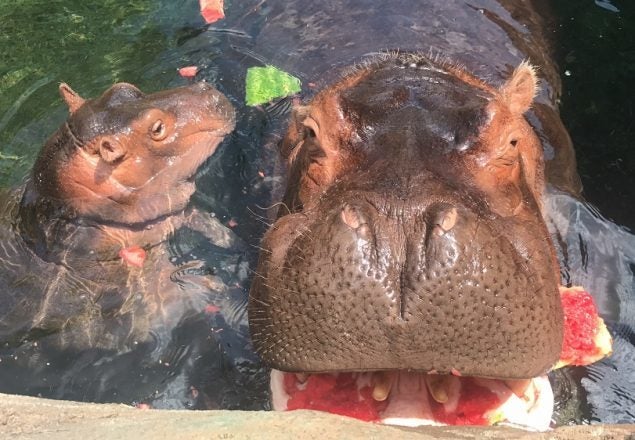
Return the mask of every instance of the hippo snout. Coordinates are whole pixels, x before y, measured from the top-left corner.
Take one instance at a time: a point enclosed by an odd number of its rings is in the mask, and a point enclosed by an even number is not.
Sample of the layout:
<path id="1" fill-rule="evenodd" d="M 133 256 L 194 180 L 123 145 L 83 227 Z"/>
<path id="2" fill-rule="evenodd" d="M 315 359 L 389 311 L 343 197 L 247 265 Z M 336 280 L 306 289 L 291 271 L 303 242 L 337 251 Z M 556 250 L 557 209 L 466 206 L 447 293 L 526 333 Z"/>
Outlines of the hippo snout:
<path id="1" fill-rule="evenodd" d="M 267 274 L 267 279 L 256 277 L 250 310 L 254 342 L 266 361 L 280 370 L 305 372 L 413 369 L 413 370 L 476 373 L 481 377 L 532 377 L 551 367 L 553 353 L 560 351 L 559 330 L 550 308 L 558 304 L 549 300 L 553 296 L 548 285 L 534 281 L 550 275 L 533 270 L 502 231 L 498 230 L 496 219 L 485 218 L 459 202 L 436 201 L 425 205 L 414 201 L 364 200 L 359 194 L 338 195 L 338 204 L 327 199 L 317 211 L 322 215 L 307 224 L 306 217 L 298 217 L 295 225 L 272 231 L 265 237 L 265 248 L 277 248 L 270 258 L 262 258 L 258 273 Z M 282 250 L 278 244 L 288 227 L 295 228 L 297 236 Z"/>

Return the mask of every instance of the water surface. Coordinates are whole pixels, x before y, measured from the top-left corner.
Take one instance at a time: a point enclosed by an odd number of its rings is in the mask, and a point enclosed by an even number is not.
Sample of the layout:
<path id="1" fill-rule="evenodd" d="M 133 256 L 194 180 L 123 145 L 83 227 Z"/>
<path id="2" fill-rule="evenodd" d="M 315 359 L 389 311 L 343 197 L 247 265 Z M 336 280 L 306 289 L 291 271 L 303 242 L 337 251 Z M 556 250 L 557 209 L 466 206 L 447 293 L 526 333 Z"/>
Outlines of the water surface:
<path id="1" fill-rule="evenodd" d="M 207 26 L 200 17 L 197 0 L 78 1 L 8 0 L 0 1 L 0 187 L 18 186 L 26 176 L 42 143 L 65 118 L 66 111 L 57 95 L 57 85 L 64 80 L 85 97 L 95 97 L 117 80 L 130 82 L 149 92 L 188 83 L 176 73 L 179 66 L 196 65 L 201 69 L 197 79 L 212 82 L 234 102 L 240 114 L 237 130 L 200 172 L 194 203 L 226 222 L 234 221 L 236 233 L 254 248 L 250 258 L 255 258 L 257 242 L 265 227 L 267 211 L 262 208 L 271 202 L 271 191 L 279 178 L 273 143 L 285 113 L 244 107 L 244 73 L 246 68 L 271 61 L 250 49 L 249 29 Z M 563 116 L 576 146 L 587 204 L 553 190 L 549 193 L 550 227 L 558 240 L 564 281 L 585 286 L 596 296 L 601 312 L 615 337 L 615 355 L 587 369 L 568 369 L 552 376 L 560 402 L 555 415 L 558 423 L 608 422 L 613 423 L 635 422 L 635 281 L 635 237 L 622 226 L 635 227 L 635 176 L 633 87 L 635 75 L 635 20 L 631 3 L 599 2 L 557 1 L 557 15 L 552 22 L 553 38 L 561 58 L 560 73 L 564 79 Z M 249 383 L 250 375 L 262 374 L 254 370 L 232 376 L 219 367 L 206 380 L 244 381 L 235 387 L 225 387 L 221 407 L 266 407 L 262 400 L 245 401 L 240 391 L 263 383 Z M 218 254 L 200 247 L 193 249 L 186 241 L 175 243 L 178 255 L 193 255 L 206 261 L 219 260 Z M 132 403 L 136 400 L 125 393 L 78 394 L 77 400 L 111 400 Z M 171 397 L 174 391 L 166 390 L 163 395 L 167 407 L 188 407 L 187 403 Z M 226 1 L 235 18 L 250 11 L 241 11 L 240 1 Z M 31 393 L 56 396 L 54 391 L 41 387 Z M 257 12 L 266 18 L 268 2 L 262 2 Z M 239 286 L 244 299 L 249 284 Z M 245 331 L 236 343 L 247 343 Z M 617 223 L 602 216 L 592 205 L 600 206 L 600 211 Z M 244 321 L 244 309 L 235 312 Z"/>

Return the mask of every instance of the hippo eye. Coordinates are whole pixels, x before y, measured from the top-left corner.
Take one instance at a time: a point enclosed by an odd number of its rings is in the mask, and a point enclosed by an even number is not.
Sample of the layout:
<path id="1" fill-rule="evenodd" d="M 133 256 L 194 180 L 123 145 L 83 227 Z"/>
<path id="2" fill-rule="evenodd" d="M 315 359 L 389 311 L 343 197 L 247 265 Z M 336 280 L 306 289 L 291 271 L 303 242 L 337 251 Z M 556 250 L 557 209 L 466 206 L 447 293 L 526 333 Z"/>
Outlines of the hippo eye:
<path id="1" fill-rule="evenodd" d="M 306 117 L 303 121 L 303 124 L 305 128 L 305 139 L 314 138 L 318 136 L 319 131 L 319 127 L 317 123 L 314 119 L 310 117 Z"/>
<path id="2" fill-rule="evenodd" d="M 162 120 L 159 120 L 155 121 L 150 130 L 150 134 L 152 138 L 156 141 L 163 140 L 166 136 L 166 132 L 167 132 L 165 124 Z"/>

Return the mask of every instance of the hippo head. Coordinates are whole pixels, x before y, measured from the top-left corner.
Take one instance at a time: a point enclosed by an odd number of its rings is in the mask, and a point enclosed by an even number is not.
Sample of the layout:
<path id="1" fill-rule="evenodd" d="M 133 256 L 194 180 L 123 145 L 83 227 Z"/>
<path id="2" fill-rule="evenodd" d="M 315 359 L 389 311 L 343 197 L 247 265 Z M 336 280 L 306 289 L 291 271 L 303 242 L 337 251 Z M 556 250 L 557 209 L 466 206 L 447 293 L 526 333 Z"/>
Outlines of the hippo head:
<path id="1" fill-rule="evenodd" d="M 81 217 L 118 224 L 131 224 L 144 223 L 183 210 L 194 191 L 193 177 L 197 169 L 215 150 L 221 141 L 234 127 L 234 111 L 228 100 L 211 85 L 202 83 L 146 95 L 133 85 L 122 83 L 115 84 L 95 100 L 85 100 L 64 83 L 60 87 L 60 92 L 70 111 L 69 118 L 44 146 L 34 166 L 32 182 L 39 194 L 50 200 L 60 201 Z"/>
<path id="2" fill-rule="evenodd" d="M 415 54 L 391 54 L 357 69 L 317 95 L 308 106 L 297 108 L 280 149 L 289 166 L 289 183 L 279 218 L 263 239 L 262 252 L 250 294 L 249 317 L 253 341 L 262 358 L 274 368 L 288 372 L 338 372 L 405 371 L 509 379 L 531 378 L 546 373 L 560 357 L 563 319 L 558 290 L 559 276 L 553 249 L 541 212 L 541 193 L 544 185 L 541 143 L 522 114 L 530 107 L 536 91 L 536 76 L 530 65 L 522 63 L 502 86 L 494 88 L 453 65 Z"/>

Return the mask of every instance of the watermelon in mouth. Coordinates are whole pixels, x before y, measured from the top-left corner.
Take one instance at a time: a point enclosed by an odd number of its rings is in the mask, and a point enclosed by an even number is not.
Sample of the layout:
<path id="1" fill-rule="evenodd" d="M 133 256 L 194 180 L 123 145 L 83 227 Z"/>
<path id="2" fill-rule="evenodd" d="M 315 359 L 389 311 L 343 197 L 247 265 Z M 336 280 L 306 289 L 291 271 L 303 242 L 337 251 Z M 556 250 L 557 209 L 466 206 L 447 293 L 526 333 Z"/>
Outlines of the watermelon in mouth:
<path id="1" fill-rule="evenodd" d="M 273 370 L 271 376 L 272 401 L 274 410 L 312 409 L 350 417 L 365 421 L 406 426 L 437 425 L 491 425 L 503 422 L 536 430 L 546 430 L 550 426 L 554 402 L 551 386 L 546 376 L 519 380 L 490 379 L 474 377 L 461 377 L 459 373 L 444 375 L 404 370 L 308 374 L 289 373 Z M 612 340 L 590 294 L 580 287 L 560 288 L 565 321 L 563 347 L 560 361 L 553 368 L 569 365 L 587 365 L 611 354 Z"/>
<path id="2" fill-rule="evenodd" d="M 353 373 L 336 373 L 301 375 L 273 370 L 271 379 L 274 410 L 312 409 L 351 417 L 366 421 L 414 427 L 424 425 L 490 425 L 503 421 L 543 430 L 549 427 L 553 405 L 553 395 L 548 380 L 545 376 L 526 381 L 508 381 L 402 371 L 392 371 Z"/>

